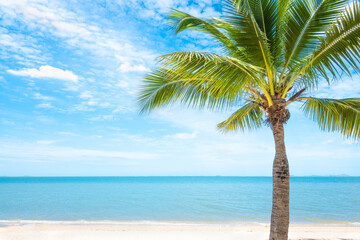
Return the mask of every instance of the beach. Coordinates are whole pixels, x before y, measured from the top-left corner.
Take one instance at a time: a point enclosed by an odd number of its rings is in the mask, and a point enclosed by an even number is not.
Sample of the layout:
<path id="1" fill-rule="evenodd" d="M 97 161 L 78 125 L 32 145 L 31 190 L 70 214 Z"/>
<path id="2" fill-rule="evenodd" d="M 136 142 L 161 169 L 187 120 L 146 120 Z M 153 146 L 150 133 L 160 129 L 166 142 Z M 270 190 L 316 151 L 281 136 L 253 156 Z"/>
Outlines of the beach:
<path id="1" fill-rule="evenodd" d="M 242 239 L 251 240 L 268 239 L 269 231 L 269 225 L 256 223 L 240 224 L 187 223 L 166 223 L 162 222 L 154 223 L 142 223 L 132 222 L 128 223 L 74 222 L 50 222 L 46 223 L 38 222 L 29 222 L 17 223 L 13 222 L 6 226 L 0 227 L 0 239 L 3 240 L 72 240 L 99 240 L 104 239 L 111 240 L 115 239 L 138 240 L 166 240 L 170 239 L 177 240 L 229 240 Z M 342 224 L 291 224 L 289 234 L 289 239 L 302 239 L 313 240 L 317 239 L 338 240 L 360 240 L 360 225 Z"/>
<path id="2" fill-rule="evenodd" d="M 360 40 L 360 0 L 152 0 L 0 0 L 0 240 L 292 240 L 360 240 Z"/>

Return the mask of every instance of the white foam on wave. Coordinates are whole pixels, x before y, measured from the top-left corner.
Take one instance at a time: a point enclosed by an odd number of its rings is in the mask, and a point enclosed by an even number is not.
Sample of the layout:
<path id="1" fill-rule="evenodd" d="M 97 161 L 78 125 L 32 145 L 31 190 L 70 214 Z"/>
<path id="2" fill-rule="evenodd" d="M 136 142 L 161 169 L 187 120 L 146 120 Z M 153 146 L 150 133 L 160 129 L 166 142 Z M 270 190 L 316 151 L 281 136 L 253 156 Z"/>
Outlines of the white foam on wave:
<path id="1" fill-rule="evenodd" d="M 235 221 L 213 222 L 206 222 L 176 221 L 166 221 L 144 220 L 125 221 L 111 220 L 71 220 L 67 221 L 61 220 L 25 220 L 16 219 L 12 220 L 0 220 L 0 227 L 13 226 L 33 225 L 38 224 L 61 225 L 155 225 L 162 226 L 166 225 L 171 226 L 194 226 L 229 225 L 245 226 L 247 225 L 270 226 L 270 223 L 256 222 Z M 316 224 L 333 225 L 339 225 L 356 226 L 356 227 L 360 226 L 360 222 L 344 222 L 324 221 L 320 221 Z M 313 223 L 291 223 L 295 225 L 299 224 L 301 225 L 303 224 L 308 225 Z"/>
<path id="2" fill-rule="evenodd" d="M 260 224 L 262 223 L 248 222 L 240 222 L 236 221 L 224 222 L 201 222 L 169 221 L 163 221 L 145 220 L 127 221 L 105 220 L 80 220 L 70 221 L 48 220 L 0 220 L 0 225 L 7 226 L 15 226 L 39 224 L 62 225 L 169 225 L 186 226 L 184 225 L 190 226 L 195 225 L 193 226 L 210 225 L 247 225 Z"/>
<path id="3" fill-rule="evenodd" d="M 348 224 L 355 225 L 359 225 L 360 227 L 360 222 L 351 222 Z"/>

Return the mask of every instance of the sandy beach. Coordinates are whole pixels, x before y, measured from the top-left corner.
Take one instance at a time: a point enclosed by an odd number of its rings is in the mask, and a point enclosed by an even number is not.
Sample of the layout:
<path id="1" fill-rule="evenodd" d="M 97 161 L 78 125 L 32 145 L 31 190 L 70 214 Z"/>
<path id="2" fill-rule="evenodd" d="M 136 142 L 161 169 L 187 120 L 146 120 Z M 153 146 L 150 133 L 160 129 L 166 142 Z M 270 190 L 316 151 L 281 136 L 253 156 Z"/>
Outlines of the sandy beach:
<path id="1" fill-rule="evenodd" d="M 269 232 L 269 225 L 255 223 L 243 224 L 231 224 L 171 223 L 95 223 L 57 223 L 59 222 L 47 223 L 34 222 L 32 223 L 11 223 L 11 225 L 0 227 L 0 239 L 3 240 L 90 240 L 100 240 L 104 239 L 111 240 L 115 239 L 138 240 L 166 240 L 170 239 L 177 240 L 181 240 L 185 239 L 192 240 L 236 240 L 243 239 L 252 240 L 267 239 Z M 345 240 L 360 240 L 360 225 L 345 224 L 341 225 L 335 224 L 292 224 L 290 228 L 289 239 L 300 239 L 313 240 L 318 239 Z"/>

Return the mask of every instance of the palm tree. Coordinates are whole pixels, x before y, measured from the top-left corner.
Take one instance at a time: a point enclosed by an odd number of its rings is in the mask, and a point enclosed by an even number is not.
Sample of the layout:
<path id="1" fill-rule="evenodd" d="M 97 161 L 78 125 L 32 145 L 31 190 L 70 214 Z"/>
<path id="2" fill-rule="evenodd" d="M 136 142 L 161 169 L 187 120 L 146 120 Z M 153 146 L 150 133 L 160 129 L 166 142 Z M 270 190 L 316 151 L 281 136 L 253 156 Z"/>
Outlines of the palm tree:
<path id="1" fill-rule="evenodd" d="M 312 90 L 316 89 L 320 81 L 326 81 L 330 84 L 344 74 L 350 75 L 360 72 L 360 3 L 356 0 L 352 2 L 342 0 L 224 0 L 224 9 L 222 18 L 201 19 L 177 10 L 172 10 L 169 15 L 170 23 L 176 33 L 188 29 L 201 32 L 213 38 L 222 50 L 222 54 L 197 51 L 189 51 L 175 52 L 159 57 L 159 68 L 148 74 L 145 78 L 138 97 L 142 112 L 148 112 L 156 108 L 177 102 L 194 107 L 207 108 L 219 110 L 234 107 L 238 109 L 226 120 L 217 125 L 223 132 L 258 128 L 263 125 L 270 126 L 274 137 L 276 153 L 273 164 L 273 195 L 270 236 L 270 240 L 283 240 L 288 238 L 289 216 L 289 169 L 284 140 L 284 125 L 290 118 L 288 106 L 293 103 L 301 101 L 304 113 L 317 123 L 322 130 L 339 132 L 345 136 L 353 138 L 360 138 L 360 98 L 334 99 L 324 99 L 311 97 Z"/>

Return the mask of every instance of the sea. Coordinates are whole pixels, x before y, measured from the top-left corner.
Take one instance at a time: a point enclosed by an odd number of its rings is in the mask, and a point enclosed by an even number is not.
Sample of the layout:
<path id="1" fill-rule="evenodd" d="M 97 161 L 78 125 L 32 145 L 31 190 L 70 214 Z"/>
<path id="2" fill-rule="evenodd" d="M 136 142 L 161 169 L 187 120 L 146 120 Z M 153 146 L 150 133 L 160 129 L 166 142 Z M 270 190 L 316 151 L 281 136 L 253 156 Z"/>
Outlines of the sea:
<path id="1" fill-rule="evenodd" d="M 215 177 L 0 177 L 0 221 L 27 220 L 56 221 L 151 221 L 187 222 L 250 222 L 269 223 L 271 214 L 272 192 L 272 177 L 225 177 L 217 176 Z M 291 177 L 290 206 L 290 218 L 292 223 L 360 223 L 360 177 Z"/>

